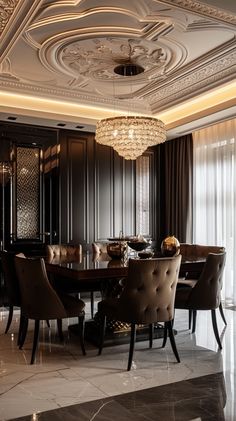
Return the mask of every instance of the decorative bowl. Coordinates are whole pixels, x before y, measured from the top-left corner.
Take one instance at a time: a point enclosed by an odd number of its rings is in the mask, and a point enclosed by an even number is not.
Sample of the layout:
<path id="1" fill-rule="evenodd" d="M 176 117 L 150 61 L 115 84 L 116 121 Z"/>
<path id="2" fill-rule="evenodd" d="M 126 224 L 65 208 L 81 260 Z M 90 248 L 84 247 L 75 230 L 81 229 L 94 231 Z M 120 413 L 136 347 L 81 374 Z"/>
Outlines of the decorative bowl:
<path id="1" fill-rule="evenodd" d="M 138 251 L 142 251 L 146 249 L 150 244 L 147 242 L 131 241 L 133 242 L 128 242 L 128 246 L 132 249 L 138 252 Z"/>
<path id="2" fill-rule="evenodd" d="M 143 251 L 138 253 L 139 258 L 144 259 L 152 258 L 154 254 L 152 251 Z"/>

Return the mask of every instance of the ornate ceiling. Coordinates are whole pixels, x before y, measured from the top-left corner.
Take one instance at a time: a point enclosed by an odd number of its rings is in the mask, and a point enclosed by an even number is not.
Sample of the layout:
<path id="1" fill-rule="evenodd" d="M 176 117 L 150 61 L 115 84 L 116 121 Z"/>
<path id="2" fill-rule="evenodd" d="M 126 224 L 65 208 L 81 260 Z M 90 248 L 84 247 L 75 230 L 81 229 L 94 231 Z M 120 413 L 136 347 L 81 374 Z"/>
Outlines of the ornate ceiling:
<path id="1" fill-rule="evenodd" d="M 206 3 L 190 0 L 128 0 L 105 1 L 101 0 L 29 0 L 0 0 L 0 119 L 4 119 L 7 114 L 11 114 L 38 117 L 42 116 L 53 121 L 57 112 L 61 120 L 73 122 L 83 122 L 93 125 L 97 119 L 109 113 L 133 112 L 159 116 L 170 110 L 209 92 L 217 92 L 218 88 L 223 86 L 228 89 L 226 98 L 218 104 L 215 98 L 210 108 L 217 105 L 217 111 L 235 106 L 233 90 L 236 71 L 236 17 L 230 7 L 230 1 L 224 3 L 225 10 L 215 6 L 218 2 L 210 1 Z M 145 70 L 139 74 L 131 76 L 122 76 L 114 72 L 115 67 L 128 62 L 140 66 Z M 35 101 L 41 101 L 41 106 L 37 105 Z M 61 102 L 61 108 L 56 109 Z"/>

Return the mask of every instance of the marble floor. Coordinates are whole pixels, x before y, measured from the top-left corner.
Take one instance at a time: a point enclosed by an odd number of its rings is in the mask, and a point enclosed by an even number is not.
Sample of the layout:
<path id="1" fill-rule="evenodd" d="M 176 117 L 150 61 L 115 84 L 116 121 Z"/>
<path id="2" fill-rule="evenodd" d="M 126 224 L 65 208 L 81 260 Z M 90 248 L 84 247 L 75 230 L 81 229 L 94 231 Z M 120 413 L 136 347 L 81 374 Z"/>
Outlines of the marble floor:
<path id="1" fill-rule="evenodd" d="M 8 334 L 4 333 L 8 311 L 0 306 L 0 421 L 18 419 L 22 421 L 53 420 L 91 420 L 103 421 L 112 419 L 122 421 L 142 420 L 187 421 L 227 420 L 232 421 L 236 420 L 236 399 L 235 395 L 236 377 L 235 365 L 236 345 L 236 311 L 226 308 L 225 313 L 228 324 L 225 329 L 219 314 L 217 314 L 218 323 L 224 349 L 219 352 L 212 330 L 210 312 L 199 312 L 196 333 L 192 335 L 188 329 L 188 313 L 179 309 L 176 313 L 175 327 L 178 331 L 176 341 L 181 360 L 180 364 L 176 363 L 169 344 L 162 350 L 161 339 L 155 340 L 153 348 L 148 350 L 148 342 L 138 342 L 136 345 L 132 370 L 127 373 L 128 344 L 104 348 L 102 356 L 97 356 L 97 350 L 93 345 L 86 343 L 87 356 L 82 356 L 78 339 L 73 333 L 67 333 L 67 320 L 64 325 L 65 335 L 65 343 L 61 344 L 56 334 L 56 326 L 54 320 L 49 330 L 46 324 L 41 328 L 40 345 L 35 365 L 29 365 L 31 352 L 32 336 L 32 323 L 30 326 L 24 350 L 19 350 L 16 343 L 19 318 L 19 311 L 15 310 L 13 323 Z"/>

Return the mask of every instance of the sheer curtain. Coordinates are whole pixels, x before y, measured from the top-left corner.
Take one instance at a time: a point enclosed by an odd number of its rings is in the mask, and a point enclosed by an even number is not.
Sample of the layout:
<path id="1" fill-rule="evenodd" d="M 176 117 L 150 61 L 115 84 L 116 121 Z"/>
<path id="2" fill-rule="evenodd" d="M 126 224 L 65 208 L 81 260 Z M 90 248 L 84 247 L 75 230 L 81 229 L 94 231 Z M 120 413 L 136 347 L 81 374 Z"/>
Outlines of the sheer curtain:
<path id="1" fill-rule="evenodd" d="M 221 245 L 225 247 L 227 253 L 223 297 L 225 301 L 231 304 L 236 304 L 236 224 L 235 220 L 236 212 L 236 119 L 232 119 L 206 128 L 193 133 L 193 157 L 194 161 L 193 180 L 193 239 L 196 243 L 212 245 Z"/>

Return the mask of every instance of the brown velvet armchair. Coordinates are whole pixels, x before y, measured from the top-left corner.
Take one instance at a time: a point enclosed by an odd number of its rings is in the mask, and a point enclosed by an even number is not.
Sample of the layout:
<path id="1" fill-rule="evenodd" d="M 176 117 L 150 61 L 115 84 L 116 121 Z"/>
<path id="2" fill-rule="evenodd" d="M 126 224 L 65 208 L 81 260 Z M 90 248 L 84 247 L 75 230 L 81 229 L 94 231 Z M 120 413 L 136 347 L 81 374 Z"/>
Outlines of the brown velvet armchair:
<path id="1" fill-rule="evenodd" d="M 15 269 L 14 262 L 14 254 L 6 251 L 2 251 L 0 256 L 1 258 L 1 263 L 6 289 L 9 308 L 8 319 L 5 331 L 6 334 L 10 327 L 12 320 L 13 315 L 14 307 L 21 307 L 21 300 L 19 283 Z"/>
<path id="2" fill-rule="evenodd" d="M 79 321 L 79 328 L 81 347 L 83 354 L 85 354 L 84 339 L 84 322 L 85 312 L 84 314 L 85 303 L 81 300 L 67 294 L 62 294 L 58 295 L 51 285 L 48 279 L 43 258 L 24 258 L 15 256 L 15 265 L 20 287 L 21 299 L 21 313 L 23 320 L 19 343 L 21 349 L 24 345 L 29 319 L 33 319 L 35 322 L 34 335 L 31 359 L 31 364 L 34 364 L 39 338 L 39 329 L 41 320 L 57 319 L 60 338 L 63 338 L 62 329 L 62 318 L 78 317 Z"/>
<path id="3" fill-rule="evenodd" d="M 56 244 L 52 245 L 48 245 L 46 246 L 46 250 L 47 256 L 51 257 L 52 258 L 60 256 L 80 256 L 82 253 L 82 246 L 79 244 L 75 246 L 76 245 L 67 245 L 59 244 Z"/>
<path id="4" fill-rule="evenodd" d="M 132 362 L 136 332 L 136 324 L 145 324 L 149 325 L 149 346 L 152 347 L 152 334 L 153 324 L 159 322 L 164 322 L 168 330 L 172 349 L 178 362 L 180 361 L 172 329 L 172 322 L 174 314 L 174 306 L 175 294 L 181 259 L 180 255 L 174 258 L 168 258 L 139 260 L 129 259 L 128 277 L 125 283 L 124 288 L 119 298 L 108 298 L 98 303 L 98 312 L 100 313 L 102 321 L 101 326 L 101 336 L 100 340 L 99 355 L 102 351 L 107 317 L 131 324 L 131 331 L 130 346 L 127 370 L 130 370 Z"/>
<path id="5" fill-rule="evenodd" d="M 48 257 L 52 259 L 58 257 L 71 259 L 73 260 L 77 259 L 80 261 L 82 258 L 82 245 L 80 244 L 75 245 L 65 244 L 56 244 L 52 245 L 46 245 L 46 253 Z M 54 287 L 60 292 L 70 293 L 74 293 L 74 285 L 71 285 L 70 280 L 64 278 L 60 278 L 54 283 Z M 94 311 L 94 291 L 92 290 L 84 289 L 80 288 L 82 289 L 77 293 L 84 292 L 90 292 L 90 296 L 91 316 L 93 319 Z"/>
<path id="6" fill-rule="evenodd" d="M 222 246 L 216 246 L 196 244 L 184 243 L 180 243 L 180 251 L 183 260 L 201 259 L 206 259 L 209 253 L 213 253 L 217 254 L 220 253 L 225 252 L 225 248 Z M 179 287 L 188 286 L 192 288 L 194 287 L 200 275 L 199 273 L 191 274 L 186 273 L 182 273 L 179 275 L 185 278 L 178 281 L 177 289 Z M 226 326 L 227 324 L 226 319 L 224 314 L 222 304 L 220 300 L 219 309 L 220 313 L 223 321 Z M 196 322 L 196 312 L 193 319 L 192 332 L 193 333 L 195 332 Z M 189 329 L 191 329 L 192 319 L 192 312 L 193 311 L 189 310 Z"/>
<path id="7" fill-rule="evenodd" d="M 184 286 L 176 289 L 175 305 L 175 309 L 187 309 L 193 312 L 193 333 L 195 330 L 197 310 L 210 310 L 211 312 L 213 328 L 214 332 L 219 348 L 222 349 L 221 341 L 219 336 L 216 318 L 216 309 L 220 306 L 221 302 L 222 277 L 224 269 L 226 257 L 226 252 L 216 254 L 212 253 L 208 254 L 204 268 L 199 278 L 192 287 Z"/>

